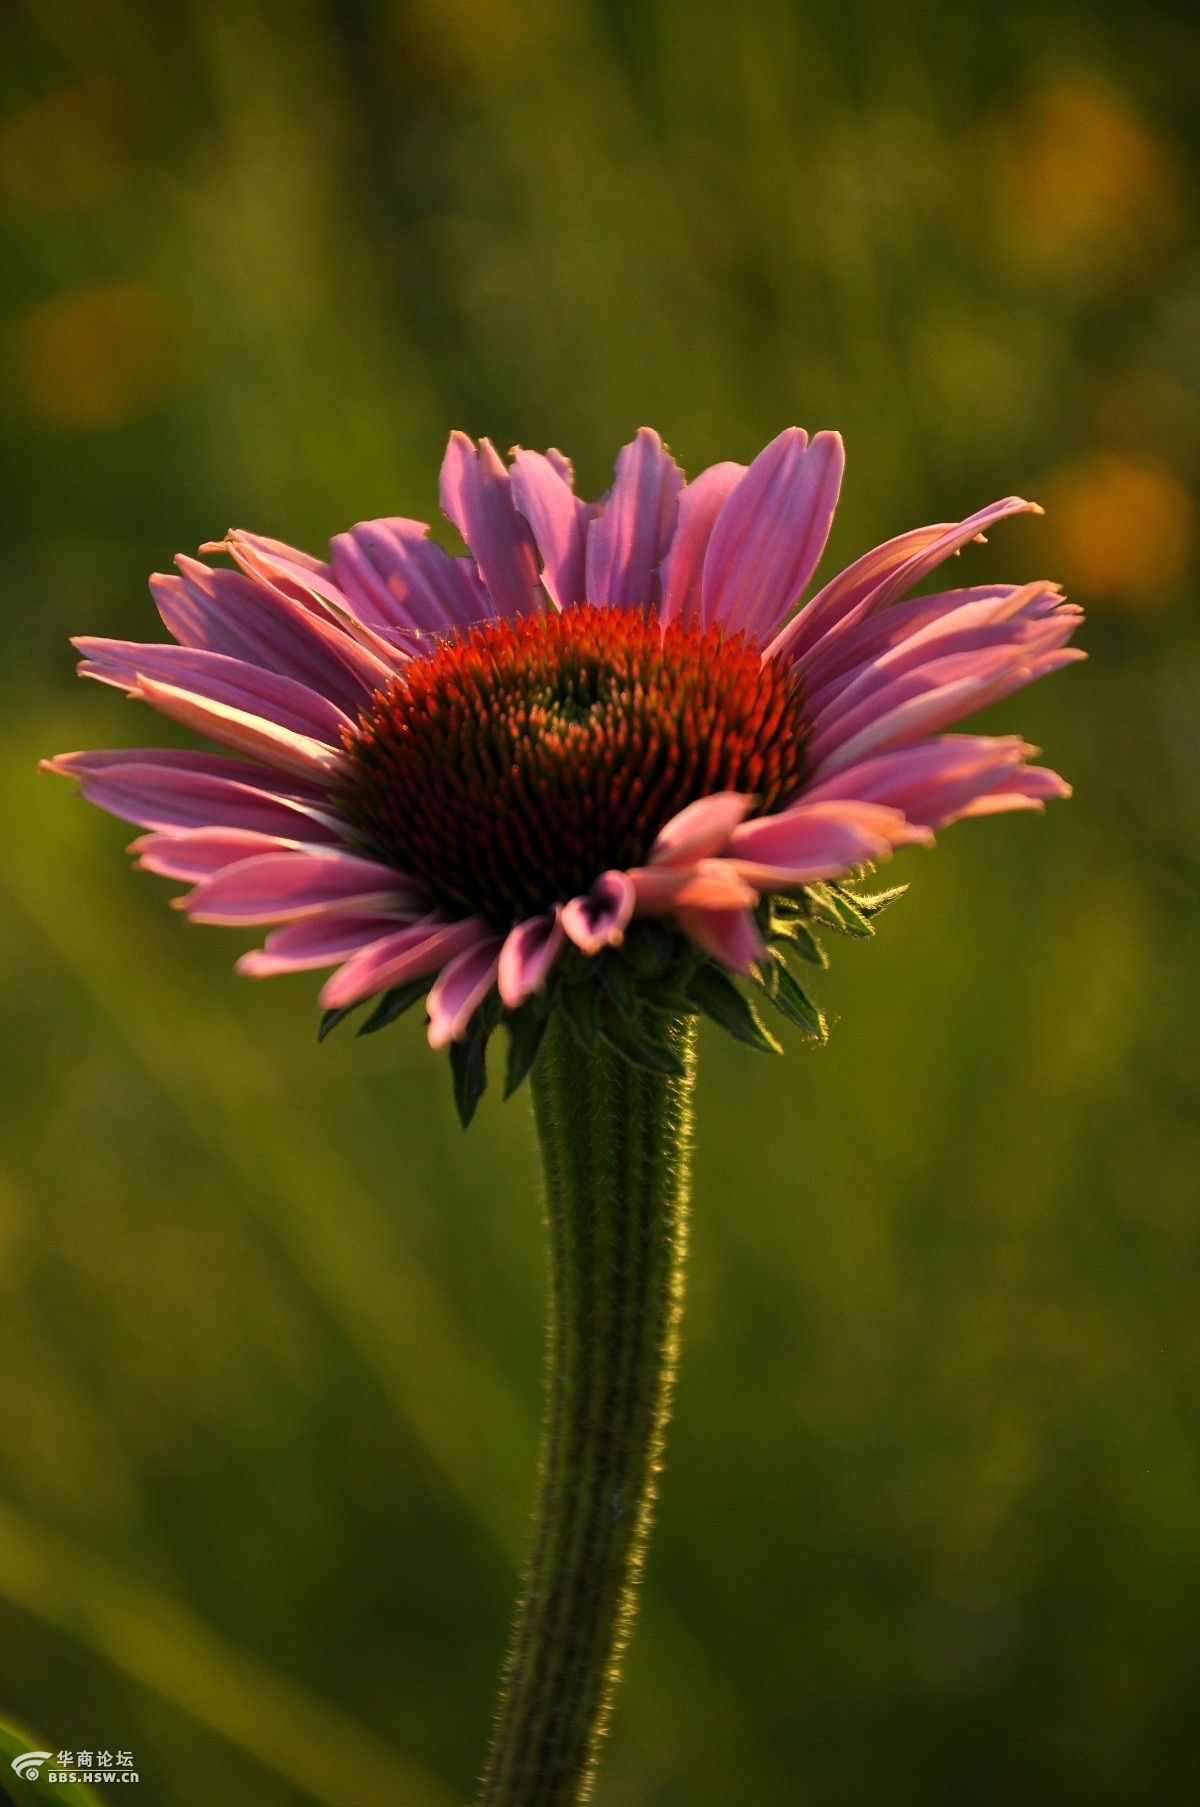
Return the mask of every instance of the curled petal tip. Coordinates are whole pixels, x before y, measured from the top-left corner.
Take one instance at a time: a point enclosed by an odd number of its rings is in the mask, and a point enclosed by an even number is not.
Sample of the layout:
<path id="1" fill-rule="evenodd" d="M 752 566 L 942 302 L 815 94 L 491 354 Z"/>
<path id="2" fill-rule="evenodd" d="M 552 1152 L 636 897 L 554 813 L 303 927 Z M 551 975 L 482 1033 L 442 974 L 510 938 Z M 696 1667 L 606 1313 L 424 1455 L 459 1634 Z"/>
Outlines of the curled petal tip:
<path id="1" fill-rule="evenodd" d="M 560 920 L 565 934 L 586 954 L 593 955 L 605 947 L 616 947 L 622 944 L 626 927 L 632 917 L 636 903 L 636 888 L 626 873 L 613 870 L 601 875 L 589 893 L 573 898 L 563 907 Z"/>
<path id="2" fill-rule="evenodd" d="M 513 928 L 505 940 L 500 953 L 497 972 L 497 984 L 501 999 L 507 1008 L 515 1009 L 528 997 L 542 988 L 563 946 L 565 935 L 561 920 L 562 908 L 556 903 L 548 914 L 527 919 Z"/>

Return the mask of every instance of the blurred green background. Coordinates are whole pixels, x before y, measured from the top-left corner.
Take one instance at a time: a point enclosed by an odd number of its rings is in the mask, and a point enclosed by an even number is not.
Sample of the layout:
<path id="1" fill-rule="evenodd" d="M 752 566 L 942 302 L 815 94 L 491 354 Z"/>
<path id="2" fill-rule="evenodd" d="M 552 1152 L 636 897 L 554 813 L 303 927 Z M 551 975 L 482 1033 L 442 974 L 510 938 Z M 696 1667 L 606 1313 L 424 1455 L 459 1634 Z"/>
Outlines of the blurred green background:
<path id="1" fill-rule="evenodd" d="M 1200 858 L 1200 634 L 1194 592 L 1200 464 L 1200 29 L 1181 2 L 807 0 L 9 0 L 0 15 L 0 307 L 3 1140 L 0 1150 L 0 1707 L 55 1747 L 132 1748 L 146 1807 L 454 1807 L 478 1773 L 531 1495 L 540 1387 L 543 1257 L 528 1104 L 489 1099 L 466 1137 L 418 1024 L 316 1047 L 313 980 L 250 986 L 231 975 L 238 937 L 183 924 L 162 882 L 127 871 L 125 830 L 33 770 L 41 753 L 162 738 L 149 716 L 72 677 L 69 632 L 156 637 L 145 574 L 237 524 L 312 547 L 360 517 L 435 512 L 437 463 L 449 427 L 571 452 L 591 494 L 638 423 L 656 424 L 687 468 L 752 453 L 787 422 L 843 429 L 850 468 L 830 559 L 1017 489 L 1049 507 L 963 556 L 961 581 L 1059 576 L 1090 609 L 1090 663 L 1004 705 L 987 724 L 1026 731 L 1078 788 L 1048 815 L 968 823 L 887 873 L 913 884 L 870 945 L 839 944 L 821 996 L 837 1021 L 830 1046 L 770 1062 L 712 1036 L 702 1046 L 692 1275 L 681 1386 L 646 1601 L 597 1801 L 603 1806 L 1154 1807 L 1200 1799 L 1200 1278 L 1197 862 Z"/>

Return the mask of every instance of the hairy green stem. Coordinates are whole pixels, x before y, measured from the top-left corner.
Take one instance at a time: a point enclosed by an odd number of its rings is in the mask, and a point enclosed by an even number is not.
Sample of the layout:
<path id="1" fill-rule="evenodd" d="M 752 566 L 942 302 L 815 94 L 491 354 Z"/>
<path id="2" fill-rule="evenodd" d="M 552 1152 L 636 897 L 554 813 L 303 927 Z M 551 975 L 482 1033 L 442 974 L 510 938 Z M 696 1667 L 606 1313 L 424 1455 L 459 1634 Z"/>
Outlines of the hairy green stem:
<path id="1" fill-rule="evenodd" d="M 548 1405 L 534 1542 L 505 1673 L 494 1741 L 480 1799 L 482 1807 L 571 1807 L 587 1799 L 625 1645 L 631 1631 L 670 1403 L 683 1292 L 691 1096 L 695 1066 L 693 1025 L 686 1020 L 670 1025 L 670 1043 L 685 1064 L 682 1079 L 644 1071 L 603 1044 L 585 1051 L 560 1014 L 551 1025 L 532 1076 L 536 1122 L 544 1160 L 551 1280 Z"/>

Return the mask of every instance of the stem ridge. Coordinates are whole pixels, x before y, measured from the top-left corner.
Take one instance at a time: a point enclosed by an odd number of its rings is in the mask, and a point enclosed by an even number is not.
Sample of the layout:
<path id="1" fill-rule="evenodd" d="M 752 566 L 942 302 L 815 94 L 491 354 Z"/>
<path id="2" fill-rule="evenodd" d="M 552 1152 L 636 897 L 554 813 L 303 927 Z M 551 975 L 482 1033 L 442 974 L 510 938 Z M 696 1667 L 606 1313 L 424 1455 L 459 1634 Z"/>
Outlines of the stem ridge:
<path id="1" fill-rule="evenodd" d="M 547 1407 L 533 1547 L 518 1608 L 480 1807 L 574 1807 L 588 1797 L 633 1616 L 669 1412 L 683 1294 L 691 1099 L 695 1066 L 693 1025 L 687 1018 L 670 1022 L 667 1032 L 686 1069 L 682 1078 L 642 1070 L 603 1043 L 587 1051 L 557 1014 L 532 1073 L 534 1110 L 543 1159 L 549 1244 L 550 1298 Z"/>

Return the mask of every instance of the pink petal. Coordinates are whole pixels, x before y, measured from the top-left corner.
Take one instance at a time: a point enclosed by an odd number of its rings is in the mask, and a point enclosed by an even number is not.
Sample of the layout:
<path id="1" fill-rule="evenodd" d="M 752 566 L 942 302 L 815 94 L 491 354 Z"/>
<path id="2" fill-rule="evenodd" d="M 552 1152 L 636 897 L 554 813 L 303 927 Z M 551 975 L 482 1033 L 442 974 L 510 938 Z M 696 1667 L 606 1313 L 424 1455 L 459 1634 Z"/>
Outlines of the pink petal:
<path id="1" fill-rule="evenodd" d="M 119 748 L 115 749 L 93 749 L 60 755 L 42 763 L 47 768 L 72 776 L 113 771 L 127 765 L 153 763 L 165 770 L 233 779 L 241 783 L 257 785 L 270 794 L 300 801 L 325 802 L 328 790 L 319 782 L 273 771 L 255 762 L 205 750 L 174 748 Z"/>
<path id="2" fill-rule="evenodd" d="M 703 859 L 690 866 L 655 866 L 630 869 L 627 875 L 634 887 L 637 915 L 671 914 L 682 908 L 690 907 L 713 910 L 737 910 L 755 906 L 759 894 L 730 861 L 722 859 Z"/>
<path id="3" fill-rule="evenodd" d="M 367 947 L 351 957 L 325 984 L 319 997 L 322 1008 L 343 1008 L 377 992 L 441 968 L 445 963 L 477 942 L 494 939 L 494 930 L 478 916 L 448 923 L 429 917 Z"/>
<path id="4" fill-rule="evenodd" d="M 1044 768 L 1027 766 L 1022 761 L 1035 750 L 1018 738 L 954 735 L 921 742 L 867 758 L 843 768 L 808 791 L 805 799 L 815 801 L 841 797 L 880 802 L 902 810 L 909 820 L 937 830 L 962 817 L 1007 809 L 1041 807 L 1045 799 L 1070 795 L 1070 788 L 1058 775 Z"/>
<path id="5" fill-rule="evenodd" d="M 976 796 L 958 812 L 961 818 L 981 816 L 1021 809 L 1043 810 L 1046 798 L 1063 799 L 1072 795 L 1072 787 L 1056 773 L 1045 767 L 1022 767 L 1010 778 L 1000 780 L 994 789 Z"/>
<path id="6" fill-rule="evenodd" d="M 648 616 L 659 598 L 658 572 L 674 530 L 683 474 L 652 429 L 640 428 L 635 439 L 623 448 L 616 459 L 614 484 L 601 515 L 588 526 L 586 554 L 586 600 L 598 607 L 633 608 Z"/>
<path id="7" fill-rule="evenodd" d="M 620 946 L 637 901 L 634 886 L 625 873 L 610 870 L 599 877 L 588 894 L 571 899 L 562 909 L 561 922 L 566 935 L 587 954 L 594 955 L 606 946 Z"/>
<path id="8" fill-rule="evenodd" d="M 341 767 L 341 755 L 322 742 L 284 728 L 271 721 L 218 702 L 207 701 L 177 687 L 145 679 L 139 684 L 140 695 L 161 713 L 237 751 L 257 756 L 270 766 L 305 777 L 330 776 Z"/>
<path id="9" fill-rule="evenodd" d="M 904 564 L 892 572 L 869 598 L 872 610 L 884 608 L 921 582 L 947 558 L 973 540 L 983 540 L 987 530 L 1001 520 L 1022 512 L 1042 513 L 1040 506 L 1015 495 L 995 502 L 947 530 L 925 547 L 914 552 Z"/>
<path id="10" fill-rule="evenodd" d="M 241 975 L 260 978 L 338 964 L 356 953 L 396 935 L 396 917 L 377 914 L 358 914 L 353 911 L 330 910 L 321 914 L 299 919 L 270 933 L 262 949 L 252 950 L 239 958 L 235 968 Z"/>
<path id="11" fill-rule="evenodd" d="M 166 627 L 181 644 L 242 659 L 306 685 L 355 715 L 392 674 L 395 663 L 371 651 L 328 614 L 317 616 L 310 608 L 261 581 L 238 572 L 217 570 L 182 556 L 177 560 L 180 576 L 156 574 L 149 584 Z"/>
<path id="12" fill-rule="evenodd" d="M 429 1018 L 428 1039 L 431 1048 L 439 1049 L 463 1037 L 475 1012 L 491 990 L 496 981 L 502 937 L 495 936 L 467 949 L 444 967 L 429 994 L 427 1004 Z"/>
<path id="13" fill-rule="evenodd" d="M 183 833 L 151 833 L 135 839 L 127 850 L 138 855 L 137 866 L 161 876 L 196 884 L 226 867 L 261 854 L 300 851 L 303 843 L 267 834 L 210 827 Z"/>
<path id="14" fill-rule="evenodd" d="M 340 842 L 344 836 L 337 821 L 321 805 L 318 792 L 306 795 L 309 787 L 297 784 L 294 791 L 276 774 L 241 761 L 174 749 L 137 750 L 67 754 L 43 763 L 46 769 L 76 778 L 86 799 L 143 828 L 166 831 L 208 827 L 242 829 L 317 842 Z"/>
<path id="15" fill-rule="evenodd" d="M 711 794 L 688 805 L 667 823 L 659 833 L 650 851 L 650 865 L 682 865 L 721 851 L 735 828 L 742 822 L 753 806 L 754 798 L 734 791 Z"/>
<path id="16" fill-rule="evenodd" d="M 880 674 L 868 667 L 861 683 L 831 686 L 827 702 L 812 727 L 807 747 L 809 769 L 819 770 L 826 757 L 899 704 L 931 692 L 948 683 L 963 679 L 984 682 L 1030 663 L 1023 648 L 1002 638 L 999 644 L 989 644 L 922 659 L 911 669 L 892 672 L 885 666 Z"/>
<path id="17" fill-rule="evenodd" d="M 810 750 L 815 767 L 814 777 L 823 777 L 872 751 L 880 751 L 940 730 L 998 700 L 1033 680 L 1049 661 L 1027 660 L 1017 651 L 1001 648 L 974 655 L 956 655 L 909 674 L 868 700 L 845 720 L 831 725 Z M 1049 657 L 1057 662 L 1071 656 L 1060 652 Z"/>
<path id="18" fill-rule="evenodd" d="M 704 561 L 702 588 L 702 617 L 705 628 L 721 620 L 729 634 L 741 632 L 753 640 L 766 640 L 803 592 L 824 551 L 838 497 L 844 461 L 843 445 L 838 433 L 820 432 L 810 446 L 802 430 L 790 427 L 762 450 L 724 505 L 712 531 Z"/>
<path id="19" fill-rule="evenodd" d="M 1073 786 L 1052 769 L 1036 766 L 1022 766 L 1014 776 L 1013 789 L 1019 788 L 1031 797 L 1058 800 L 1073 796 Z M 1037 751 L 1029 747 L 1026 751 Z"/>
<path id="20" fill-rule="evenodd" d="M 926 595 L 896 603 L 883 612 L 869 614 L 841 632 L 827 636 L 804 662 L 806 701 L 840 685 L 844 678 L 922 630 L 927 624 L 947 618 L 961 608 L 979 605 L 983 616 L 990 605 L 998 619 L 1008 602 L 1021 588 L 1014 585 L 965 587 Z"/>
<path id="21" fill-rule="evenodd" d="M 204 554 L 225 552 L 232 556 L 243 571 L 327 620 L 345 615 L 346 599 L 335 581 L 329 563 L 272 538 L 239 530 L 230 530 L 224 540 L 203 545 L 200 549 Z"/>
<path id="22" fill-rule="evenodd" d="M 825 634 L 845 632 L 866 614 L 876 612 L 912 589 L 941 563 L 1002 518 L 1021 512 L 1041 512 L 1037 505 L 1015 496 L 994 504 L 959 523 L 919 528 L 875 548 L 833 579 L 768 646 L 765 657 L 785 657 L 800 663 Z"/>
<path id="23" fill-rule="evenodd" d="M 1045 654 L 1056 651 L 1075 626 L 1073 619 L 1021 619 L 978 626 L 970 624 L 971 610 L 963 609 L 955 619 L 933 624 L 806 698 L 805 711 L 810 730 L 809 761 L 819 763 L 824 751 L 882 712 L 883 707 L 951 678 L 1040 663 Z"/>
<path id="24" fill-rule="evenodd" d="M 1030 677 L 1035 679 L 1072 664 L 1086 660 L 1089 655 L 1082 649 L 1072 647 L 1030 659 Z M 1025 682 L 1023 674 L 1019 682 Z"/>
<path id="25" fill-rule="evenodd" d="M 487 438 L 480 440 L 478 453 L 467 435 L 455 431 L 450 438 L 442 468 L 440 491 L 443 511 L 458 529 L 474 557 L 498 615 L 511 620 L 541 607 L 536 554 L 530 528 L 513 504 L 509 474 Z"/>
<path id="26" fill-rule="evenodd" d="M 427 525 L 398 516 L 361 523 L 330 541 L 332 571 L 359 618 L 375 628 L 411 630 L 432 635 L 455 633 L 495 616 L 496 610 L 471 560 L 455 558 L 429 538 Z"/>
<path id="27" fill-rule="evenodd" d="M 676 917 L 680 927 L 697 945 L 735 972 L 745 974 L 766 957 L 766 948 L 753 913 L 749 910 L 723 910 L 681 909 Z"/>
<path id="28" fill-rule="evenodd" d="M 662 594 L 660 618 L 664 628 L 676 618 L 688 626 L 701 620 L 701 582 L 705 555 L 714 524 L 725 502 L 746 472 L 746 466 L 731 461 L 710 466 L 684 487 L 679 496 L 677 522 L 660 574 Z"/>
<path id="29" fill-rule="evenodd" d="M 271 854 L 250 858 L 216 873 L 199 884 L 182 902 L 192 920 L 230 925 L 290 921 L 337 906 L 353 906 L 357 913 L 391 913 L 412 915 L 426 909 L 429 903 L 418 883 L 386 866 L 343 853 L 304 852 Z"/>
<path id="30" fill-rule="evenodd" d="M 530 918 L 517 925 L 507 936 L 499 957 L 498 986 L 502 1001 L 508 1009 L 515 1009 L 528 997 L 540 989 L 548 976 L 565 942 L 565 933 L 562 927 L 560 906 L 555 905 L 551 913 Z"/>
<path id="31" fill-rule="evenodd" d="M 396 629 L 375 618 L 359 596 L 351 595 L 334 578 L 334 566 L 262 535 L 233 531 L 213 546 L 201 546 L 202 553 L 228 552 L 245 572 L 297 604 L 318 621 L 363 650 L 390 672 L 396 665 Z"/>
<path id="32" fill-rule="evenodd" d="M 552 461 L 552 455 L 517 449 L 511 467 L 512 496 L 515 505 L 531 527 L 542 562 L 542 583 L 556 605 L 561 610 L 585 600 L 585 554 L 588 523 L 595 511 L 574 493 L 569 464 L 564 469 Z"/>
<path id="33" fill-rule="evenodd" d="M 894 603 L 884 611 L 867 615 L 853 627 L 827 637 L 804 665 L 806 700 L 810 712 L 820 710 L 829 695 L 839 691 L 848 677 L 918 636 L 939 635 L 941 623 L 1009 624 L 1015 638 L 1026 623 L 1053 618 L 1063 639 L 1068 637 L 1081 618 L 1081 610 L 1063 601 L 1056 585 L 1037 583 L 1023 586 L 1005 585 L 964 588 L 922 596 L 905 603 Z"/>
<path id="34" fill-rule="evenodd" d="M 906 532 L 868 551 L 828 582 L 775 637 L 766 650 L 764 658 L 781 657 L 800 662 L 835 624 L 860 619 L 862 608 L 891 574 L 905 565 L 917 553 L 932 544 L 950 529 L 950 524 L 940 523 Z"/>
<path id="35" fill-rule="evenodd" d="M 901 810 L 910 821 L 937 830 L 959 817 L 976 796 L 1001 784 L 1016 782 L 1030 771 L 1021 762 L 1034 750 L 1019 738 L 955 735 L 922 741 L 849 764 L 805 791 L 805 803 L 842 799 L 879 803 Z"/>
<path id="36" fill-rule="evenodd" d="M 289 730 L 341 747 L 343 730 L 353 725 L 349 717 L 324 696 L 300 683 L 234 657 L 172 645 L 143 644 L 78 636 L 73 643 L 84 656 L 80 672 L 138 695 L 143 677 L 161 681 L 198 696 L 262 716 Z"/>
<path id="37" fill-rule="evenodd" d="M 913 840 L 930 838 L 926 831 L 907 823 L 901 812 L 880 805 L 848 800 L 800 804 L 780 813 L 742 825 L 732 836 L 726 856 L 738 872 L 761 891 L 830 878 L 859 865 L 888 857 L 894 846 Z"/>

